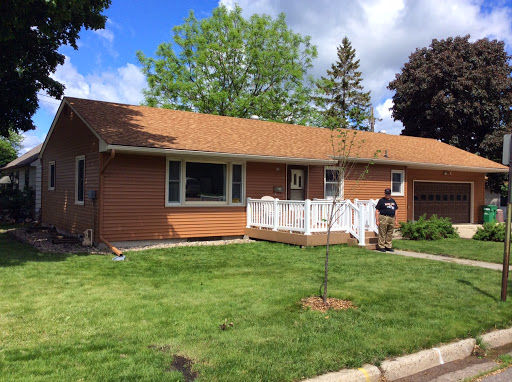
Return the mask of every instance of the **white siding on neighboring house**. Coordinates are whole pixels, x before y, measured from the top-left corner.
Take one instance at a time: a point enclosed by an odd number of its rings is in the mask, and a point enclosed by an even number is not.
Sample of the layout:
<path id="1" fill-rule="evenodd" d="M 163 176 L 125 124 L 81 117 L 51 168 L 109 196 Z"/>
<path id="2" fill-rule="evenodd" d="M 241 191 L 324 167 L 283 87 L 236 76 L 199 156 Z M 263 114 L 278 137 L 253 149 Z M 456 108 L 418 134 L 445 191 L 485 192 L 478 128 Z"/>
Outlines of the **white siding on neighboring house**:
<path id="1" fill-rule="evenodd" d="M 35 215 L 37 219 L 41 209 L 41 179 L 42 173 L 41 160 L 39 159 L 31 163 L 30 185 L 34 188 L 35 192 Z"/>

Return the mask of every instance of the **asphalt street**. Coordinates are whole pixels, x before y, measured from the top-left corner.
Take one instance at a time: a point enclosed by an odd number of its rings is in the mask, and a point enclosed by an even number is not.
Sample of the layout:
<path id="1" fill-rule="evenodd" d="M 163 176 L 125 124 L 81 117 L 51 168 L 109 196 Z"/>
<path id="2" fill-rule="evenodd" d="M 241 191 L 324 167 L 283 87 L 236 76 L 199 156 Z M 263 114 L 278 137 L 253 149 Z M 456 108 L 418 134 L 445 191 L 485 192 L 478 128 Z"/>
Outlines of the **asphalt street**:
<path id="1" fill-rule="evenodd" d="M 498 374 L 486 377 L 481 380 L 481 382 L 511 382 L 512 380 L 512 368 L 509 368 L 504 371 Z"/>

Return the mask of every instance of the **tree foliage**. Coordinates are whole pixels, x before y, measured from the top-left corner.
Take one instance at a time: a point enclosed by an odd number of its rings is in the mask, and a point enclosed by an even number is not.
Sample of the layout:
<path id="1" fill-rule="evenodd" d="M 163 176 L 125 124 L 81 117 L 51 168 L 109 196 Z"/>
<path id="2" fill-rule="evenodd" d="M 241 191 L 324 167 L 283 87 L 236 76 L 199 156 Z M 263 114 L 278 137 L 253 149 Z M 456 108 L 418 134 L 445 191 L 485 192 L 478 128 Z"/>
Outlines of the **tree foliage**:
<path id="1" fill-rule="evenodd" d="M 432 138 L 451 144 L 473 153 L 482 153 L 481 144 L 488 135 L 510 124 L 510 108 L 512 104 L 512 68 L 509 62 L 510 56 L 506 53 L 503 42 L 494 40 L 481 39 L 471 43 L 468 36 L 449 38 L 445 40 L 433 40 L 429 47 L 418 49 L 410 55 L 409 60 L 387 88 L 394 90 L 392 115 L 395 120 L 400 120 L 404 126 L 402 134 L 407 135 Z"/>
<path id="2" fill-rule="evenodd" d="M 310 89 L 306 84 L 307 72 L 312 66 L 312 60 L 317 56 L 316 47 L 311 45 L 309 36 L 304 37 L 294 33 L 287 27 L 284 14 L 280 14 L 275 20 L 267 15 L 253 15 L 248 21 L 241 16 L 242 10 L 238 5 L 230 12 L 224 5 L 214 9 L 211 17 L 197 21 L 192 10 L 183 24 L 173 28 L 173 41 L 160 44 L 156 53 L 157 59 L 146 57 L 140 50 L 137 55 L 147 79 L 148 87 L 144 92 L 146 105 L 205 113 L 245 118 L 255 114 L 267 120 L 302 124 L 308 119 L 310 110 Z"/>
<path id="3" fill-rule="evenodd" d="M 15 132 L 11 131 L 7 137 L 0 137 L 0 168 L 6 165 L 12 161 L 17 158 L 22 145 L 23 137 Z"/>
<path id="4" fill-rule="evenodd" d="M 318 93 L 314 98 L 315 103 L 320 110 L 320 118 L 319 125 L 326 127 L 337 127 L 364 130 L 369 130 L 370 107 L 371 105 L 370 96 L 370 92 L 364 92 L 362 84 L 362 73 L 358 71 L 360 60 L 355 59 L 356 51 L 352 46 L 348 38 L 344 37 L 341 44 L 337 49 L 337 61 L 331 65 L 331 69 L 327 71 L 327 77 L 322 77 L 316 83 Z"/>
<path id="5" fill-rule="evenodd" d="M 1 0 L 0 5 L 0 92 L 2 99 L 0 110 L 0 134 L 7 137 L 9 130 L 24 131 L 35 129 L 31 119 L 38 106 L 37 92 L 44 89 L 51 97 L 62 98 L 64 86 L 50 77 L 50 73 L 55 72 L 57 65 L 64 63 L 64 56 L 57 51 L 61 45 L 68 44 L 77 50 L 78 35 L 82 27 L 89 29 L 104 29 L 106 18 L 100 13 L 110 5 L 110 0 Z"/>

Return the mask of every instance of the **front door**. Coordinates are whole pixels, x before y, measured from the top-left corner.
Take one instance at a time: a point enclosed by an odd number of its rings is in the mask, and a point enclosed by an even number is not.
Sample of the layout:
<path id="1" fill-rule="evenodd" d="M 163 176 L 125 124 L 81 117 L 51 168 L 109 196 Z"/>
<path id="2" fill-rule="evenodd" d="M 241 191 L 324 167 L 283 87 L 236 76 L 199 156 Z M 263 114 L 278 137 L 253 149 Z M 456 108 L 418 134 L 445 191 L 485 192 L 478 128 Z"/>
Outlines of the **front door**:
<path id="1" fill-rule="evenodd" d="M 304 168 L 293 167 L 295 168 L 289 168 L 289 191 L 288 200 L 305 200 L 305 195 L 306 185 L 305 187 L 306 179 L 306 172 Z"/>

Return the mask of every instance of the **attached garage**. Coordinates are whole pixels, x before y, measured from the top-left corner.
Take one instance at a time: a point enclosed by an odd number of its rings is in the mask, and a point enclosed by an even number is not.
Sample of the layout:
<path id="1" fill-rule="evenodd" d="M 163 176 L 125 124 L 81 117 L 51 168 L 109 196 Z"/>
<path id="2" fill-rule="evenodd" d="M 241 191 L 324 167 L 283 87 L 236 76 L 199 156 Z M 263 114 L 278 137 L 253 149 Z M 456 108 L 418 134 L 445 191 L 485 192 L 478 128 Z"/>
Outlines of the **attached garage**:
<path id="1" fill-rule="evenodd" d="M 472 202 L 472 183 L 456 182 L 458 183 L 440 182 L 430 182 L 414 181 L 414 220 L 418 220 L 420 216 L 425 214 L 429 217 L 435 214 L 440 217 L 449 217 L 453 223 L 471 223 Z"/>

